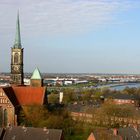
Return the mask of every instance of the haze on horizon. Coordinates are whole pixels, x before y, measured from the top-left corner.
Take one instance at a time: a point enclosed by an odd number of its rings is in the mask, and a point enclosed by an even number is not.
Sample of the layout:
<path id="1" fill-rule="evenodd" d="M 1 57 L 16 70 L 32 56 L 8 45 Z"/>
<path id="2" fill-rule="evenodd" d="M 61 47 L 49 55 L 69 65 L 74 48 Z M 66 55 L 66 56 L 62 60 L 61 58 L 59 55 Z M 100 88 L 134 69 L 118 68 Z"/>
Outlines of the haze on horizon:
<path id="1" fill-rule="evenodd" d="M 11 51 L 11 47 L 13 47 L 15 37 L 15 33 L 17 12 L 19 9 L 20 16 L 21 38 L 22 46 L 24 49 L 24 72 L 32 72 L 37 66 L 41 72 L 52 73 L 129 73 L 134 74 L 136 73 L 140 74 L 140 27 L 139 29 L 140 22 L 140 1 L 138 0 L 98 0 L 50 0 L 25 0 L 23 1 L 19 0 L 1 0 L 0 3 L 0 64 L 0 72 L 10 72 Z"/>

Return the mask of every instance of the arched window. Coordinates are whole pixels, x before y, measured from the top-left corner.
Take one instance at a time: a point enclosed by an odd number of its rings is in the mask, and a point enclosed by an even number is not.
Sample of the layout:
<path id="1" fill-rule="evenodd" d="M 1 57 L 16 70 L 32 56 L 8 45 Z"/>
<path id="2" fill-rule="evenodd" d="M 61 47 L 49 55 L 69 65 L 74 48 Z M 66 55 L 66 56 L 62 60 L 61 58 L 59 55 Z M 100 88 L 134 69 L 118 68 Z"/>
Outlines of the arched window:
<path id="1" fill-rule="evenodd" d="M 2 127 L 2 121 L 3 119 L 2 114 L 3 116 L 2 111 L 2 107 L 0 107 L 0 127 Z"/>
<path id="2" fill-rule="evenodd" d="M 18 53 L 15 53 L 14 56 L 14 63 L 18 63 L 19 59 L 18 61 L 19 57 L 18 59 Z"/>
<path id="3" fill-rule="evenodd" d="M 4 126 L 7 126 L 7 119 L 8 121 L 7 114 L 7 109 L 4 109 Z"/>

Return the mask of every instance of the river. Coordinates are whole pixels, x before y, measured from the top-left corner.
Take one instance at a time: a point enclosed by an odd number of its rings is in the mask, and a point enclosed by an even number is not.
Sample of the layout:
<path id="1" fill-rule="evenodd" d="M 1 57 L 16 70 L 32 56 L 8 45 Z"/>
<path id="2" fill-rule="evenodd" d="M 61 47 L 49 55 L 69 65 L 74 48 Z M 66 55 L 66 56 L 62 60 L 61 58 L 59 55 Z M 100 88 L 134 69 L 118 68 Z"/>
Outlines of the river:
<path id="1" fill-rule="evenodd" d="M 135 87 L 136 88 L 140 88 L 140 83 L 129 83 L 125 85 L 120 85 L 112 87 L 110 87 L 110 89 L 115 90 L 122 90 L 126 88 L 127 87 L 131 88 Z"/>

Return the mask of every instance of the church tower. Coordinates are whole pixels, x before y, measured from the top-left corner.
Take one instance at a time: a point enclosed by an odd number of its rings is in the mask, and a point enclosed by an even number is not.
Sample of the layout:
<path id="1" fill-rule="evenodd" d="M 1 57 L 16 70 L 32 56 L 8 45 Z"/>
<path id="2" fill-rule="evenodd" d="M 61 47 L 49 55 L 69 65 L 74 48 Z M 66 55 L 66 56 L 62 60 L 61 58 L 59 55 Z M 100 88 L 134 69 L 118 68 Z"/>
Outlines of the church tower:
<path id="1" fill-rule="evenodd" d="M 20 30 L 19 13 L 17 16 L 16 31 L 16 33 L 14 45 L 11 49 L 11 78 L 12 82 L 11 82 L 12 84 L 21 85 L 23 84 L 23 74 L 24 76 L 23 71 L 23 49 L 21 45 Z"/>
<path id="2" fill-rule="evenodd" d="M 40 72 L 38 68 L 36 68 L 33 73 L 30 80 L 30 85 L 33 87 L 42 87 L 43 85 L 43 80 Z"/>

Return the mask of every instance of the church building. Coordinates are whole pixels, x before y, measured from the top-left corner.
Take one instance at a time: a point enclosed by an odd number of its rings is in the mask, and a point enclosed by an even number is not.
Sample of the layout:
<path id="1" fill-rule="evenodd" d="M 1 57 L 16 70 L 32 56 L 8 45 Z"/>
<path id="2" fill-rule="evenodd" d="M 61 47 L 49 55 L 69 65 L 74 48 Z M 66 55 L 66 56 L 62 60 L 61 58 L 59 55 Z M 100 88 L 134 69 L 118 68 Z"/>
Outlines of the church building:
<path id="1" fill-rule="evenodd" d="M 13 46 L 11 49 L 11 86 L 5 87 L 0 87 L 0 126 L 5 126 L 9 125 L 14 126 L 18 125 L 18 113 L 22 106 L 39 105 L 46 105 L 47 103 L 47 96 L 46 91 L 47 91 L 46 87 L 43 86 L 43 80 L 41 76 L 41 74 L 38 68 L 36 68 L 31 77 L 31 85 L 29 86 L 25 86 L 23 82 L 24 77 L 23 66 L 23 49 L 21 44 L 20 29 L 19 14 L 17 15 L 16 34 L 15 41 Z"/>

